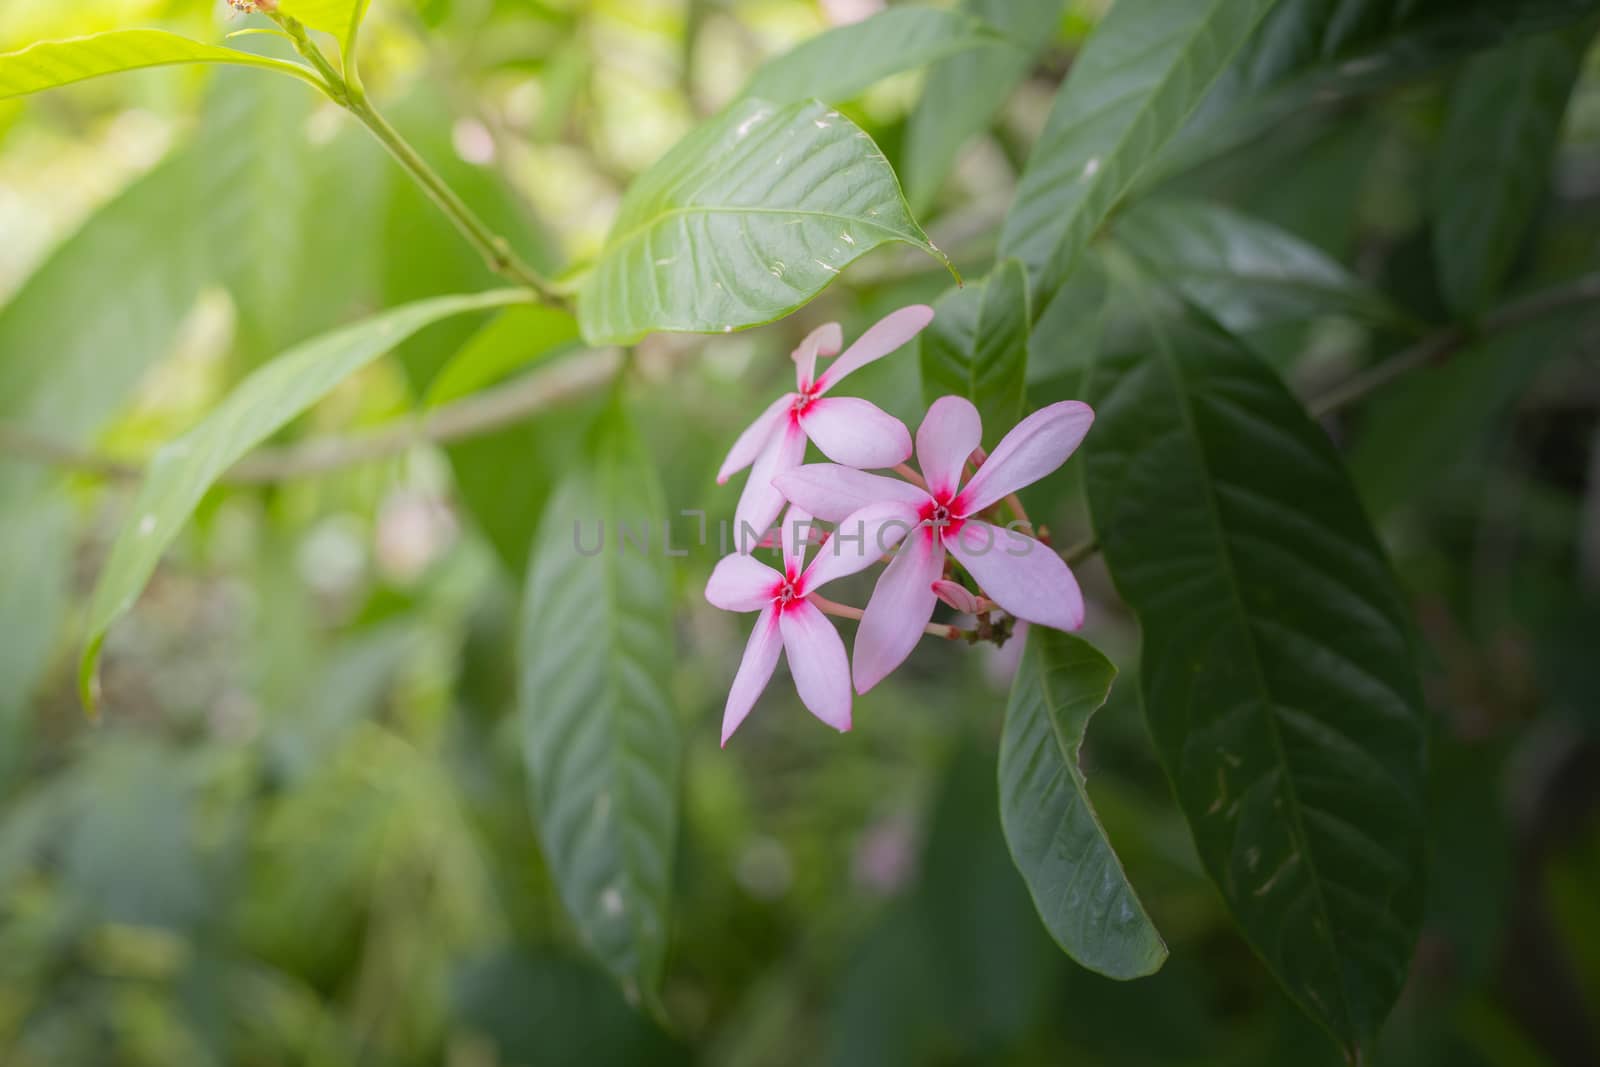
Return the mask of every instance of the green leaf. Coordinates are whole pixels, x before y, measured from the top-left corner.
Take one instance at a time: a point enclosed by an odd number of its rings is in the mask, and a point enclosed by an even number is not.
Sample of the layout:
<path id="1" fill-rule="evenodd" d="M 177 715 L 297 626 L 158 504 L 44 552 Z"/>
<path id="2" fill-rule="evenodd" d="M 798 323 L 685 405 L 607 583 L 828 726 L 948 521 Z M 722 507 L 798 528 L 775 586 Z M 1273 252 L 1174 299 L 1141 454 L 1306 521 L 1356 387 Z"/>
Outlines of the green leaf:
<path id="1" fill-rule="evenodd" d="M 626 1005 L 606 976 L 591 965 L 547 950 L 524 952 L 505 947 L 464 967 L 452 984 L 453 1015 L 490 1041 L 492 1062 L 508 1064 L 582 1064 L 586 1067 L 686 1067 L 691 1061 L 688 1051 Z"/>
<path id="2" fill-rule="evenodd" d="M 198 63 L 223 63 L 257 67 L 287 73 L 321 88 L 321 82 L 309 69 L 298 64 L 228 48 L 206 44 L 163 31 L 143 29 L 110 31 L 83 37 L 39 42 L 19 51 L 0 54 L 0 99 L 25 95 L 113 73 L 162 66 Z"/>
<path id="3" fill-rule="evenodd" d="M 208 490 L 242 456 L 332 391 L 340 382 L 427 325 L 450 316 L 507 305 L 528 299 L 522 291 L 500 291 L 466 296 L 442 297 L 398 308 L 300 345 L 244 379 L 225 401 L 192 430 L 160 449 L 151 463 L 132 508 L 130 520 L 118 536 L 96 586 L 89 611 L 87 642 L 80 666 L 81 695 L 86 708 L 94 709 L 93 681 L 100 646 L 112 622 L 129 609 L 148 580 L 166 546 L 173 540 Z"/>
<path id="4" fill-rule="evenodd" d="M 1204 93 L 1275 0 L 1185 0 L 1175 3 L 1127 3 L 1114 5 L 1082 50 L 1059 93 L 1044 130 L 1023 173 L 1016 198 L 1003 227 L 999 255 L 1020 257 L 1028 268 L 1037 314 L 1071 271 L 1084 247 L 1144 166 L 1178 130 Z"/>
<path id="5" fill-rule="evenodd" d="M 482 327 L 441 370 L 429 386 L 426 401 L 431 407 L 461 398 L 498 383 L 514 373 L 571 349 L 579 337 L 576 320 L 563 309 L 530 304 L 508 308 Z"/>
<path id="6" fill-rule="evenodd" d="M 807 303 L 856 258 L 887 242 L 905 242 L 943 259 L 911 216 L 892 170 L 869 136 L 845 117 L 813 100 L 782 107 L 747 97 L 699 127 L 634 182 L 626 196 L 610 237 L 579 292 L 579 320 L 590 344 L 630 343 L 652 331 L 725 332 L 772 321 Z"/>
<path id="7" fill-rule="evenodd" d="M 1005 38 L 943 59 L 930 69 L 924 91 L 908 120 L 903 153 L 900 160 L 907 196 L 914 211 L 921 212 L 929 208 L 963 145 L 992 121 L 1054 37 L 1066 0 L 968 0 L 961 6 L 997 29 Z"/>
<path id="8" fill-rule="evenodd" d="M 207 247 L 217 261 L 216 269 L 234 297 L 237 319 L 235 344 L 252 367 L 315 331 L 305 329 L 303 304 L 307 285 L 308 244 L 313 236 L 306 222 L 312 195 L 312 148 L 304 133 L 315 99 L 287 81 L 255 77 L 245 71 L 220 71 L 208 96 L 204 121 L 214 137 L 228 137 L 229 149 L 206 162 L 218 187 L 229 191 L 204 211 Z"/>
<path id="9" fill-rule="evenodd" d="M 1001 262 L 983 283 L 948 292 L 937 302 L 935 318 L 919 339 L 924 398 L 929 403 L 940 396 L 952 394 L 970 399 L 981 413 L 985 444 L 992 446 L 1022 417 L 1030 324 L 1027 278 L 1020 261 L 1012 259 Z"/>
<path id="10" fill-rule="evenodd" d="M 1155 973 L 1167 957 L 1167 949 L 1135 893 L 1091 805 L 1078 755 L 1090 717 L 1104 704 L 1117 671 L 1092 645 L 1075 637 L 1041 627 L 1031 628 L 1008 703 L 999 762 L 1001 819 L 1008 845 L 1044 924 L 1062 949 L 1084 966 L 1114 979 L 1128 979 Z"/>
<path id="11" fill-rule="evenodd" d="M 680 736 L 671 701 L 671 677 L 675 658 L 670 579 L 662 536 L 666 509 L 649 455 L 619 409 L 604 415 L 592 436 L 588 462 L 571 471 L 547 509 L 533 553 L 522 616 L 519 659 L 521 713 L 534 811 L 549 868 L 585 945 L 618 979 L 631 1000 L 653 999 L 661 980 L 666 947 L 680 770 Z"/>
<path id="12" fill-rule="evenodd" d="M 1086 369 L 1101 341 L 1108 316 L 1109 279 L 1099 257 L 1092 250 L 1056 292 L 1046 308 L 1038 314 L 1029 341 L 1027 383 L 1034 385 L 1050 378 L 1077 374 Z"/>
<path id="13" fill-rule="evenodd" d="M 1558 28 L 1600 13 L 1598 0 L 1415 0 L 1399 6 L 1392 0 L 1281 0 L 1222 79 L 1218 80 L 1193 119 L 1149 176 L 1155 181 L 1218 157 L 1283 122 L 1302 123 L 1351 96 L 1426 77 L 1438 68 L 1478 49 L 1499 46 L 1520 35 Z"/>
<path id="14" fill-rule="evenodd" d="M 1406 605 L 1336 451 L 1278 378 L 1254 355 L 1211 324 L 1150 310 L 1144 335 L 1097 357 L 1089 387 L 1098 422 L 1086 442 L 1085 487 L 1110 574 L 1142 626 L 1141 686 L 1149 727 L 1204 864 L 1250 943 L 1298 1003 L 1350 1050 L 1371 1040 L 1405 981 L 1418 930 L 1423 896 L 1424 710 L 1413 660 Z"/>
<path id="15" fill-rule="evenodd" d="M 354 49 L 359 31 L 371 0 L 279 0 L 278 7 L 281 12 L 294 18 L 309 27 L 335 35 L 344 52 L 346 69 L 349 69 L 349 56 Z"/>
<path id="16" fill-rule="evenodd" d="M 740 95 L 779 104 L 790 104 L 814 98 L 835 103 L 850 99 L 883 78 L 972 48 L 993 44 L 996 38 L 975 18 L 944 10 L 909 5 L 892 8 L 867 19 L 826 31 L 765 64 L 752 78 Z"/>
<path id="17" fill-rule="evenodd" d="M 1143 202 L 1116 221 L 1115 238 L 1152 269 L 1159 267 L 1160 277 L 1234 333 L 1336 313 L 1376 324 L 1395 325 L 1399 314 L 1377 293 L 1323 252 L 1276 226 L 1209 202 L 1164 197 Z"/>
<path id="18" fill-rule="evenodd" d="M 1579 32 L 1530 36 L 1479 56 L 1466 66 L 1450 93 L 1442 142 L 1435 163 L 1433 244 L 1441 291 L 1449 307 L 1467 316 L 1484 310 L 1500 291 L 1517 254 L 1527 241 L 1529 226 L 1547 191 L 1564 115 L 1594 28 L 1591 24 Z"/>

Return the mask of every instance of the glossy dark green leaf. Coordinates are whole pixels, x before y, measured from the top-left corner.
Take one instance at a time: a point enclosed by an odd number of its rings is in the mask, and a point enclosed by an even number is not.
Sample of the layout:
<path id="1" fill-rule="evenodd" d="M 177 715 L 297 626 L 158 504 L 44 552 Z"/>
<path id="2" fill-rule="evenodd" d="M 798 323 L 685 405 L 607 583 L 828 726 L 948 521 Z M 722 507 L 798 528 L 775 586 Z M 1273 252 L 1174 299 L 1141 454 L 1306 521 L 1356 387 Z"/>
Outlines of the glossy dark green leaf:
<path id="1" fill-rule="evenodd" d="M 1149 725 L 1204 864 L 1246 937 L 1291 995 L 1347 1049 L 1369 1042 L 1403 986 L 1418 931 L 1423 896 L 1424 720 L 1404 601 L 1334 447 L 1279 380 L 1258 358 L 1210 323 L 1149 309 L 1145 334 L 1098 356 L 1089 382 L 1097 423 L 1086 443 L 1086 485 L 1094 523 L 1111 575 L 1142 627 L 1141 688 Z"/>
<path id="2" fill-rule="evenodd" d="M 1176 132 L 1275 0 L 1179 0 L 1175 2 L 1116 4 L 1096 29 L 1075 62 L 1029 160 L 1001 234 L 1000 255 L 1021 257 L 1028 269 L 1037 312 L 1069 273 L 1097 228 L 1146 164 Z"/>
<path id="3" fill-rule="evenodd" d="M 251 66 L 285 73 L 321 85 L 307 67 L 232 48 L 210 45 L 164 31 L 143 29 L 113 31 L 65 40 L 39 42 L 19 51 L 0 54 L 0 99 L 25 95 L 113 73 L 177 64 L 218 63 Z"/>
<path id="4" fill-rule="evenodd" d="M 814 100 L 780 106 L 747 97 L 700 126 L 632 184 L 602 252 L 579 291 L 579 317 L 585 338 L 593 344 L 634 342 L 651 331 L 726 332 L 771 321 L 808 302 L 858 257 L 887 242 L 905 242 L 943 259 L 910 215 L 893 170 L 868 135 L 848 119 Z"/>
<path id="5" fill-rule="evenodd" d="M 981 413 L 985 445 L 993 446 L 1022 416 L 1027 368 L 1030 322 L 1027 278 L 1020 262 L 1014 259 L 1001 262 L 984 282 L 949 291 L 936 303 L 933 322 L 918 338 L 925 401 L 952 394 L 970 399 Z"/>
<path id="6" fill-rule="evenodd" d="M 1466 65 L 1450 92 L 1443 137 L 1435 163 L 1433 243 L 1440 287 L 1447 304 L 1460 315 L 1482 312 L 1498 294 L 1517 254 L 1526 243 L 1535 211 L 1546 196 L 1563 118 L 1594 27 L 1587 26 L 1561 33 L 1528 36 L 1478 56 Z"/>
<path id="7" fill-rule="evenodd" d="M 1090 254 L 1055 293 L 1044 310 L 1038 313 L 1030 336 L 1027 379 L 1030 386 L 1049 378 L 1078 373 L 1085 369 L 1099 346 L 1108 318 L 1109 279 L 1097 255 Z"/>
<path id="8" fill-rule="evenodd" d="M 1093 645 L 1067 634 L 1036 626 L 1030 631 L 1008 703 L 998 769 L 1001 819 L 1013 859 L 1026 882 L 1042 921 L 1063 950 L 1084 966 L 1115 979 L 1128 979 L 1155 973 L 1167 957 L 1167 948 L 1142 906 L 1091 805 L 1079 753 L 1090 717 L 1105 703 L 1117 669 Z"/>
<path id="9" fill-rule="evenodd" d="M 1281 0 L 1223 78 L 1219 79 L 1193 120 L 1152 171 L 1152 177 L 1166 176 L 1223 154 L 1282 122 L 1304 122 L 1314 107 L 1334 104 L 1348 96 L 1420 78 L 1476 50 L 1500 45 L 1517 36 L 1561 27 L 1600 13 L 1600 0 L 1415 0 L 1401 5 L 1389 0 Z"/>
<path id="10" fill-rule="evenodd" d="M 1398 315 L 1381 296 L 1320 250 L 1275 226 L 1212 203 L 1174 198 L 1146 200 L 1117 220 L 1114 236 L 1143 262 L 1228 329 L 1236 333 L 1327 315 L 1342 315 L 1379 324 L 1393 324 Z"/>
<path id="11" fill-rule="evenodd" d="M 546 509 L 530 564 L 519 641 L 520 704 L 533 807 L 548 865 L 584 945 L 619 980 L 631 1000 L 654 999 L 665 961 L 680 774 L 680 736 L 670 696 L 674 649 L 670 575 L 662 541 L 666 510 L 650 458 L 620 409 L 612 409 L 595 428 L 586 462 L 575 465 Z"/>
<path id="12" fill-rule="evenodd" d="M 192 514 L 204 495 L 236 461 L 329 393 L 348 376 L 389 351 L 401 341 L 439 319 L 527 300 L 525 291 L 500 291 L 468 296 L 441 297 L 398 308 L 294 348 L 249 376 L 194 429 L 163 447 L 151 462 L 124 526 L 99 577 L 90 606 L 85 650 L 80 666 L 81 695 L 86 707 L 94 707 L 93 681 L 100 646 L 110 625 L 130 608 L 157 565 L 160 556 Z"/>
<path id="13" fill-rule="evenodd" d="M 835 104 L 850 99 L 882 78 L 973 48 L 993 44 L 996 38 L 977 18 L 934 8 L 910 5 L 894 7 L 861 21 L 830 29 L 765 64 L 744 88 L 743 95 L 782 105 L 815 98 Z"/>
<path id="14" fill-rule="evenodd" d="M 907 197 L 915 211 L 924 211 L 932 202 L 962 147 L 972 136 L 988 126 L 1053 38 L 1066 0 L 965 0 L 961 7 L 993 27 L 1003 38 L 945 58 L 930 68 L 923 93 L 908 120 L 903 153 L 900 161 Z"/>

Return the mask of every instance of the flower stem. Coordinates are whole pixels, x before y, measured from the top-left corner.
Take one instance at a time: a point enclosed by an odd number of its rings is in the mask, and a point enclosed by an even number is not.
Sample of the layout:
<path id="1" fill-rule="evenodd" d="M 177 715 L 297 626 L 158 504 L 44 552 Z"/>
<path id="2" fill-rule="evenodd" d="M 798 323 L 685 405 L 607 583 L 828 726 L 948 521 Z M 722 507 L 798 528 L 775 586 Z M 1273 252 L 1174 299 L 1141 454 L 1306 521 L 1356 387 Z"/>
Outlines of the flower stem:
<path id="1" fill-rule="evenodd" d="M 820 610 L 826 614 L 859 621 L 865 615 L 862 609 L 832 601 L 813 592 L 807 598 Z M 924 627 L 924 633 L 931 636 L 952 640 L 960 639 L 966 636 L 967 632 L 958 627 L 947 624 L 930 623 Z"/>
<path id="2" fill-rule="evenodd" d="M 891 469 L 926 492 L 928 487 L 924 478 L 907 464 L 902 462 Z"/>
<path id="3" fill-rule="evenodd" d="M 546 302 L 557 305 L 563 302 L 549 281 L 519 258 L 505 238 L 495 233 L 370 103 L 360 82 L 335 68 L 297 20 L 279 13 L 271 16 L 289 37 L 298 52 L 316 69 L 325 83 L 323 88 L 331 99 L 361 122 L 481 254 L 492 271 L 517 285 L 530 289 Z M 351 57 L 347 57 L 346 69 L 355 70 Z"/>

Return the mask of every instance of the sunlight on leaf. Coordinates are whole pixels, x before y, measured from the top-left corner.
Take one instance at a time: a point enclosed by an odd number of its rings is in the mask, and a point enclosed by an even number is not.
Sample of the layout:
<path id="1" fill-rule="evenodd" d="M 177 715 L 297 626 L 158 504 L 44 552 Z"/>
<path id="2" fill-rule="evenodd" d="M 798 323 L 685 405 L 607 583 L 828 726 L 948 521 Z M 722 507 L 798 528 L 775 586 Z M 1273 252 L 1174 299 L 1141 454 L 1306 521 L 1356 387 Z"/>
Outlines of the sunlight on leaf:
<path id="1" fill-rule="evenodd" d="M 651 331 L 726 332 L 769 322 L 803 306 L 860 256 L 889 241 L 912 244 L 945 261 L 912 218 L 891 167 L 868 135 L 843 115 L 813 100 L 780 107 L 761 100 L 744 99 L 698 128 L 635 181 L 625 198 L 611 235 L 579 293 L 579 320 L 589 343 L 632 343 Z"/>
<path id="2" fill-rule="evenodd" d="M 222 63 L 257 67 L 287 73 L 321 88 L 321 81 L 308 69 L 297 64 L 239 50 L 206 44 L 164 31 L 143 29 L 114 31 L 66 40 L 40 42 L 16 52 L 0 54 L 0 99 L 21 96 L 109 74 L 160 66 L 200 63 Z"/>

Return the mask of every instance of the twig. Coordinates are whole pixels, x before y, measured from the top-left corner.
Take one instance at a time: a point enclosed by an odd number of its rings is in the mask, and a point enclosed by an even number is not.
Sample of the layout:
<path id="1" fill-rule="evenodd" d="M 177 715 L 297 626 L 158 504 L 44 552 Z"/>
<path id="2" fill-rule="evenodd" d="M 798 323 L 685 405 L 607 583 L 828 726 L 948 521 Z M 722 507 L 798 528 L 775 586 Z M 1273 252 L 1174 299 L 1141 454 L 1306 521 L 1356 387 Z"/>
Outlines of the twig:
<path id="1" fill-rule="evenodd" d="M 370 103 L 359 80 L 351 75 L 354 69 L 351 57 L 346 57 L 346 73 L 335 68 L 296 19 L 274 12 L 267 13 L 282 28 L 300 54 L 313 66 L 325 83 L 322 87 L 332 100 L 362 123 L 420 186 L 470 243 L 483 255 L 490 269 L 513 283 L 531 290 L 546 302 L 561 306 L 565 301 L 549 281 L 522 260 L 504 237 L 495 233 Z"/>
<path id="2" fill-rule="evenodd" d="M 290 447 L 258 449 L 224 474 L 221 481 L 234 486 L 273 483 L 326 473 L 399 454 L 422 443 L 442 444 L 485 434 L 519 422 L 556 403 L 609 384 L 621 366 L 621 354 L 614 350 L 602 350 L 559 363 L 501 387 L 489 389 L 430 412 L 390 423 L 363 433 L 313 439 Z M 22 427 L 0 423 L 0 455 L 115 480 L 136 480 L 144 475 L 144 466 L 45 438 Z"/>
<path id="3" fill-rule="evenodd" d="M 1600 273 L 1582 276 L 1568 283 L 1549 288 L 1503 305 L 1485 315 L 1475 327 L 1459 325 L 1446 327 L 1430 335 L 1415 345 L 1363 371 L 1308 402 L 1308 408 L 1315 417 L 1322 417 L 1346 407 L 1413 370 L 1444 362 L 1467 345 L 1554 314 L 1600 300 Z"/>

